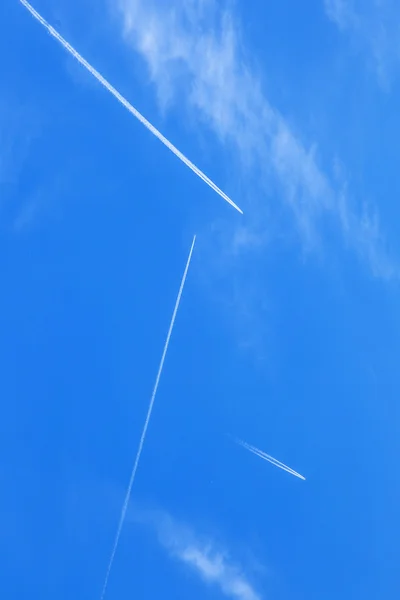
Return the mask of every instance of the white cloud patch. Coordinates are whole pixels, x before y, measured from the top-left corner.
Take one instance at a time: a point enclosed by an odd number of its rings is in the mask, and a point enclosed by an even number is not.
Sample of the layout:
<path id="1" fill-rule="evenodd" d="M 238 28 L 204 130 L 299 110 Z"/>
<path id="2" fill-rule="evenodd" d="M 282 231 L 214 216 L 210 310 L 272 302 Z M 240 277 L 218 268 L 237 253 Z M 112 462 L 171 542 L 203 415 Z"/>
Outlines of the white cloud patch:
<path id="1" fill-rule="evenodd" d="M 390 86 L 400 62 L 400 5 L 397 0 L 325 0 L 325 8 L 328 16 L 342 32 L 348 34 L 357 47 L 367 52 L 368 59 L 376 71 L 380 84 L 387 90 Z"/>
<path id="2" fill-rule="evenodd" d="M 146 61 L 152 81 L 156 87 L 160 105 L 163 111 L 175 105 L 191 109 L 191 113 L 208 126 L 227 150 L 233 153 L 242 167 L 239 185 L 245 191 L 238 200 L 246 213 L 239 230 L 224 236 L 224 250 L 235 255 L 239 252 L 260 251 L 270 239 L 274 227 L 286 232 L 287 215 L 294 221 L 304 249 L 319 248 L 328 230 L 340 232 L 346 245 L 352 248 L 371 268 L 374 275 L 385 278 L 394 277 L 395 271 L 383 251 L 377 216 L 372 208 L 360 206 L 355 210 L 351 205 L 345 182 L 338 187 L 319 166 L 316 145 L 307 148 L 279 111 L 273 107 L 263 91 L 261 79 L 250 66 L 233 13 L 214 0 L 188 0 L 184 2 L 165 2 L 161 0 L 117 0 L 112 6 L 122 22 L 124 38 Z M 277 225 L 283 217 L 285 226 Z M 236 181 L 239 176 L 234 168 Z"/>
<path id="3" fill-rule="evenodd" d="M 243 570 L 233 561 L 228 552 L 216 546 L 212 539 L 199 536 L 191 529 L 174 520 L 169 514 L 159 511 L 145 511 L 135 510 L 130 514 L 130 518 L 135 521 L 152 527 L 156 532 L 159 542 L 167 551 L 171 557 L 178 560 L 186 565 L 206 583 L 218 587 L 225 596 L 234 600 L 261 600 L 262 596 L 257 592 Z"/>

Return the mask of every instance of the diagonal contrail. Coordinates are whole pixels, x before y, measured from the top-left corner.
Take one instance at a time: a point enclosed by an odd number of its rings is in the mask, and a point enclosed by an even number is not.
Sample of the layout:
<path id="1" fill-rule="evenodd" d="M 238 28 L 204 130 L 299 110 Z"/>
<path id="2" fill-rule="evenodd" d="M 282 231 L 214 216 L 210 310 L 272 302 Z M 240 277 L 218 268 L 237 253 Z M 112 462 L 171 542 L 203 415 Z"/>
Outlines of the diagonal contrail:
<path id="1" fill-rule="evenodd" d="M 277 459 L 268 454 L 261 450 L 245 442 L 239 441 L 239 442 L 243 447 L 256 454 L 262 458 L 283 469 L 295 475 L 299 475 L 298 473 Z"/>
<path id="2" fill-rule="evenodd" d="M 240 440 L 236 441 L 246 449 L 274 465 L 295 476 L 305 480 L 303 476 L 292 469 L 277 459 L 271 456 L 257 448 L 247 443 Z"/>
<path id="3" fill-rule="evenodd" d="M 305 481 L 305 477 L 300 474 L 289 467 L 280 461 L 262 451 L 255 447 L 239 439 L 234 440 L 244 448 L 260 457 L 261 458 L 269 462 L 275 466 Z"/>
<path id="4" fill-rule="evenodd" d="M 287 472 L 304 480 L 306 479 L 301 475 L 283 463 L 282 463 L 273 457 L 255 448 L 247 448 L 252 452 L 264 460 L 265 460 Z"/>
<path id="5" fill-rule="evenodd" d="M 196 236 L 194 236 L 180 286 L 170 324 L 164 347 L 148 409 L 143 428 L 137 452 L 124 501 L 118 526 L 106 574 L 101 596 L 101 600 L 104 599 L 111 570 L 119 541 L 129 502 L 132 488 L 136 474 L 144 443 L 148 427 L 164 364 L 165 359 L 181 298 L 183 291 L 191 259 L 195 243 Z"/>
<path id="6" fill-rule="evenodd" d="M 197 167 L 185 156 L 168 140 L 136 109 L 95 69 L 48 23 L 26 0 L 19 0 L 39 22 L 45 27 L 50 34 L 60 42 L 65 49 L 73 55 L 75 59 L 83 65 L 111 94 L 135 117 L 185 164 L 220 196 L 238 211 L 243 214 L 242 210 L 215 184 Z"/>

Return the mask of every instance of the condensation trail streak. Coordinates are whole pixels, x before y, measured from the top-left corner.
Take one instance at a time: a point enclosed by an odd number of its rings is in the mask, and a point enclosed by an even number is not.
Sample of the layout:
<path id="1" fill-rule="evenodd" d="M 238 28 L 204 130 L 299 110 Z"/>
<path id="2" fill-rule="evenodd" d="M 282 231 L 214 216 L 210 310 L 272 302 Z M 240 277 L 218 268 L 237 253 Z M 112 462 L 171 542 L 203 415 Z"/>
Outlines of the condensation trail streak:
<path id="1" fill-rule="evenodd" d="M 99 81 L 115 98 L 174 154 L 212 189 L 239 212 L 243 214 L 242 210 L 211 180 L 183 154 L 136 109 L 95 69 L 36 11 L 26 0 L 20 0 L 21 4 L 28 10 L 37 21 L 39 21 L 54 38 L 61 43 L 63 47 Z"/>
<path id="2" fill-rule="evenodd" d="M 241 440 L 237 439 L 236 442 L 237 443 L 247 450 L 255 454 L 264 460 L 268 461 L 275 466 L 305 481 L 305 477 L 292 469 L 280 461 L 269 455 L 257 448 Z"/>
<path id="3" fill-rule="evenodd" d="M 194 236 L 180 286 L 171 320 L 163 351 L 157 374 L 155 383 L 150 401 L 135 460 L 123 505 L 116 535 L 109 562 L 101 595 L 101 600 L 104 599 L 108 584 L 109 578 L 114 560 L 127 510 L 134 481 L 139 463 L 143 447 L 155 400 L 171 336 L 184 287 L 194 248 L 196 236 Z"/>

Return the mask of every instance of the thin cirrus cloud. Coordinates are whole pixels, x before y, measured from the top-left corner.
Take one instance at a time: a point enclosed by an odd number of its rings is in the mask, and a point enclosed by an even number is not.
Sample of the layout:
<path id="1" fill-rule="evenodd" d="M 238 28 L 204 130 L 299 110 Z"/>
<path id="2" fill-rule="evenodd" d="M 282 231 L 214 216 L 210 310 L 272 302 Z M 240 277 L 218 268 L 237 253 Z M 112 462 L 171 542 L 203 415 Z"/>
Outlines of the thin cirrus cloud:
<path id="1" fill-rule="evenodd" d="M 400 65 L 400 6 L 397 0 L 386 0 L 382 1 L 370 0 L 324 0 L 325 11 L 330 20 L 335 24 L 342 33 L 347 35 L 357 48 L 364 51 L 367 62 L 371 64 L 377 74 L 378 80 L 382 87 L 387 90 L 390 86 Z"/>
<path id="2" fill-rule="evenodd" d="M 367 263 L 375 276 L 387 279 L 397 275 L 397 269 L 386 255 L 376 213 L 370 206 L 355 206 L 347 191 L 346 181 L 338 187 L 318 165 L 315 147 L 308 149 L 294 133 L 282 114 L 269 102 L 262 89 L 261 81 L 246 61 L 239 28 L 235 24 L 234 13 L 222 9 L 217 0 L 191 0 L 187 2 L 166 3 L 161 0 L 118 0 L 109 5 L 118 18 L 125 42 L 142 56 L 146 63 L 161 106 L 165 111 L 175 103 L 187 106 L 195 117 L 206 123 L 219 140 L 241 162 L 246 189 L 246 225 L 240 224 L 239 243 L 236 230 L 231 237 L 232 251 L 261 250 L 270 238 L 271 226 L 271 210 L 281 211 L 270 200 L 272 196 L 282 198 L 285 214 L 291 215 L 302 244 L 307 249 L 320 247 L 325 226 L 333 221 L 346 246 L 352 248 L 363 261 Z"/>
<path id="3" fill-rule="evenodd" d="M 234 562 L 227 551 L 216 546 L 212 538 L 199 536 L 193 529 L 182 524 L 164 511 L 142 510 L 136 508 L 130 512 L 129 516 L 131 521 L 147 526 L 154 530 L 160 544 L 167 552 L 170 557 L 184 564 L 206 584 L 216 587 L 228 598 L 235 600 L 262 600 L 262 597 L 251 582 L 249 577 L 238 564 Z"/>

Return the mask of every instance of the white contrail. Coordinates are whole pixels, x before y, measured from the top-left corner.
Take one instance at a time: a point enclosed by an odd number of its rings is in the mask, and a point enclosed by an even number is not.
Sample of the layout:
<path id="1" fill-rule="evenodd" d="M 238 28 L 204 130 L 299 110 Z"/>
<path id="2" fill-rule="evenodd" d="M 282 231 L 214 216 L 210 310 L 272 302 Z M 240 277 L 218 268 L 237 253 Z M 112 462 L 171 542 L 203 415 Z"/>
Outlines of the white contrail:
<path id="1" fill-rule="evenodd" d="M 256 454 L 262 458 L 267 460 L 276 466 L 279 466 L 285 470 L 293 474 L 298 475 L 298 473 L 277 459 L 268 454 L 261 450 L 247 443 L 240 440 L 237 440 L 240 445 L 252 452 Z"/>
<path id="2" fill-rule="evenodd" d="M 305 477 L 295 471 L 286 465 L 282 463 L 273 457 L 257 449 L 253 448 L 249 448 L 249 451 L 251 451 L 264 460 L 265 460 L 287 472 L 305 481 Z"/>
<path id="3" fill-rule="evenodd" d="M 305 481 L 305 477 L 300 474 L 286 465 L 280 461 L 257 448 L 246 443 L 241 441 L 238 441 L 243 447 L 257 455 L 263 459 L 293 475 Z"/>
<path id="4" fill-rule="evenodd" d="M 63 47 L 75 57 L 111 94 L 133 115 L 184 163 L 219 195 L 238 211 L 243 214 L 242 210 L 215 184 L 168 140 L 136 109 L 95 69 L 48 23 L 26 0 L 19 0 L 39 22 L 46 28 L 49 33 L 61 43 Z"/>
<path id="5" fill-rule="evenodd" d="M 105 595 L 111 570 L 115 556 L 127 510 L 130 498 L 131 492 L 142 451 L 150 419 L 163 367 L 177 313 L 186 279 L 194 247 L 196 236 L 194 236 L 177 297 L 169 328 L 164 347 L 148 409 L 137 452 L 130 478 L 125 498 L 122 509 L 115 539 L 110 558 L 102 591 L 101 600 L 103 600 Z"/>
<path id="6" fill-rule="evenodd" d="M 269 462 L 275 466 L 303 480 L 306 478 L 300 474 L 289 467 L 280 461 L 269 455 L 257 448 L 239 439 L 234 440 L 240 445 L 249 451 L 255 454 L 261 458 Z"/>
<path id="7" fill-rule="evenodd" d="M 238 443 L 248 450 L 254 453 L 265 460 L 278 467 L 304 480 L 306 479 L 303 476 L 292 469 L 277 459 L 271 456 L 257 448 L 247 443 L 240 440 L 237 440 Z"/>

